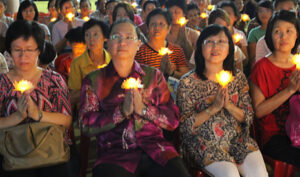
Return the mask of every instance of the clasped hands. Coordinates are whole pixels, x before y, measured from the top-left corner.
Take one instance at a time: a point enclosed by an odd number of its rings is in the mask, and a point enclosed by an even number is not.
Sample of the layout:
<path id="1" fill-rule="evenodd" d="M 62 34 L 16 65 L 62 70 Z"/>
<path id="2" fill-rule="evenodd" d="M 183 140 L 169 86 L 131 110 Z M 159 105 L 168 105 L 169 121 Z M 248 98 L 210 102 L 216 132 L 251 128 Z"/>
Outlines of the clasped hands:
<path id="1" fill-rule="evenodd" d="M 123 112 L 127 118 L 132 114 L 135 113 L 139 115 L 142 115 L 142 110 L 147 106 L 143 103 L 142 98 L 142 96 L 140 92 L 136 89 L 130 89 L 125 96 L 124 102 L 123 103 L 121 109 L 123 109 Z"/>
<path id="2" fill-rule="evenodd" d="M 32 118 L 32 119 L 37 121 L 39 118 L 39 113 L 40 109 L 39 108 L 34 102 L 30 96 L 30 91 L 25 91 L 20 97 L 18 100 L 17 105 L 17 111 L 16 113 L 18 114 L 19 118 L 23 120 L 24 119 L 28 117 Z"/>

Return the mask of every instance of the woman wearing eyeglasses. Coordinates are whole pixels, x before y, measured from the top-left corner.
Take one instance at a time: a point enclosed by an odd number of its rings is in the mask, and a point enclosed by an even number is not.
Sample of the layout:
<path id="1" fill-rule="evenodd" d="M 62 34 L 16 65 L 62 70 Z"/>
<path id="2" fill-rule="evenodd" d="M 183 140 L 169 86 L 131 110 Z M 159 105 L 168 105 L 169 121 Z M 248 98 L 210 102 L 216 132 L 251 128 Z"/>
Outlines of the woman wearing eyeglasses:
<path id="1" fill-rule="evenodd" d="M 7 50 L 11 55 L 15 65 L 8 73 L 0 75 L 0 95 L 0 129 L 19 125 L 32 122 L 46 122 L 61 125 L 67 129 L 70 127 L 72 121 L 71 118 L 71 109 L 69 92 L 66 84 L 60 75 L 52 71 L 42 69 L 37 66 L 39 54 L 44 50 L 44 35 L 43 31 L 38 24 L 34 22 L 30 23 L 26 21 L 17 21 L 12 23 L 7 32 L 5 44 Z M 64 177 L 68 176 L 68 162 L 65 163 L 42 168 L 12 171 L 0 171 L 0 176 L 15 177 Z M 26 80 L 32 83 L 34 88 L 23 93 L 16 91 L 15 82 L 18 82 L 22 80 Z M 67 131 L 64 138 L 66 144 L 72 145 L 72 143 Z M 73 150 L 71 147 L 71 157 Z"/>
<path id="2" fill-rule="evenodd" d="M 178 46 L 166 41 L 166 37 L 170 30 L 171 21 L 171 16 L 169 12 L 159 9 L 154 9 L 147 17 L 146 23 L 149 31 L 149 39 L 148 43 L 143 44 L 140 48 L 136 55 L 135 59 L 140 63 L 155 67 L 162 70 L 163 73 L 172 76 L 176 78 L 180 78 L 184 74 L 189 71 L 188 64 L 186 59 L 182 48 Z M 172 53 L 168 55 L 164 56 L 159 54 L 159 50 L 163 48 L 168 48 Z M 162 58 L 167 58 L 167 62 L 165 59 Z M 168 67 L 164 66 L 168 65 Z"/>
<path id="3" fill-rule="evenodd" d="M 178 87 L 177 104 L 179 107 L 181 115 L 180 133 L 182 138 L 183 157 L 188 160 L 189 164 L 197 168 L 204 168 L 216 177 L 232 177 L 249 176 L 255 176 L 266 177 L 268 176 L 262 156 L 255 141 L 250 137 L 249 130 L 254 113 L 251 104 L 251 99 L 248 93 L 249 88 L 246 78 L 242 72 L 234 67 L 234 45 L 230 33 L 226 27 L 215 25 L 211 25 L 204 29 L 198 39 L 195 54 L 196 69 L 181 79 Z M 233 79 L 227 86 L 223 87 L 217 82 L 216 74 L 223 70 L 227 70 L 233 74 Z"/>

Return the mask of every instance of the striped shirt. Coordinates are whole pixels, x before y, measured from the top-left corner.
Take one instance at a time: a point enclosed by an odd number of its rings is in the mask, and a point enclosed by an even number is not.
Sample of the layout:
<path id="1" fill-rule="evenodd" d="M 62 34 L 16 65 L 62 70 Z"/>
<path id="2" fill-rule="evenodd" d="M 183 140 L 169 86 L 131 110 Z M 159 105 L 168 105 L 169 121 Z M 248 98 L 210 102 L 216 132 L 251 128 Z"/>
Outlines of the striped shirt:
<path id="1" fill-rule="evenodd" d="M 142 45 L 136 55 L 135 58 L 136 61 L 142 64 L 145 64 L 159 69 L 162 58 L 162 57 L 157 51 L 152 48 L 146 43 Z M 178 69 L 180 67 L 184 66 L 188 67 L 188 64 L 186 59 L 182 48 L 178 46 L 171 43 L 167 43 L 167 47 L 173 52 L 169 55 L 170 62 L 176 65 L 176 69 Z"/>

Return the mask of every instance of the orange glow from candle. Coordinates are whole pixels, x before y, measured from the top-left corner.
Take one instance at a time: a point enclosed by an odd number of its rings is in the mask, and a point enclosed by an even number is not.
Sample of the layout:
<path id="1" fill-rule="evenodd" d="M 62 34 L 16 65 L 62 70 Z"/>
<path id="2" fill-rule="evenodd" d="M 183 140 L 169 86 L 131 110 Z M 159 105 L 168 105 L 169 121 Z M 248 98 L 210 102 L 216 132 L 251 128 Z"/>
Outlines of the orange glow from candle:
<path id="1" fill-rule="evenodd" d="M 250 18 L 248 14 L 242 14 L 241 17 L 242 21 L 246 22 L 250 20 Z"/>
<path id="2" fill-rule="evenodd" d="M 210 11 L 212 11 L 215 7 L 215 5 L 211 5 L 211 4 L 207 6 L 207 10 Z"/>
<path id="3" fill-rule="evenodd" d="M 216 78 L 218 83 L 224 88 L 228 85 L 228 83 L 232 81 L 232 73 L 228 71 L 222 70 L 222 71 L 216 74 Z"/>
<path id="4" fill-rule="evenodd" d="M 70 21 L 72 21 L 75 16 L 73 13 L 69 12 L 66 16 L 66 18 Z"/>
<path id="5" fill-rule="evenodd" d="M 186 24 L 188 21 L 185 17 L 182 17 L 176 22 L 182 26 Z"/>
<path id="6" fill-rule="evenodd" d="M 233 40 L 235 44 L 239 43 L 243 38 L 243 36 L 241 34 L 237 33 L 233 35 Z"/>
<path id="7" fill-rule="evenodd" d="M 33 88 L 34 88 L 33 84 L 30 82 L 26 80 L 22 80 L 18 82 L 16 80 L 13 85 L 14 85 L 16 91 L 20 91 L 22 93 L 27 90 L 29 90 Z"/>
<path id="8" fill-rule="evenodd" d="M 54 22 L 58 19 L 54 17 L 49 20 L 52 22 Z"/>
<path id="9" fill-rule="evenodd" d="M 133 8 L 134 9 L 139 5 L 135 2 L 134 1 L 131 5 Z"/>
<path id="10" fill-rule="evenodd" d="M 164 55 L 168 54 L 168 55 L 172 53 L 172 51 L 167 48 L 163 47 L 159 50 L 159 55 Z"/>
<path id="11" fill-rule="evenodd" d="M 88 21 L 91 19 L 87 16 L 86 16 L 82 18 L 84 19 L 83 20 L 87 22 Z"/>
<path id="12" fill-rule="evenodd" d="M 300 70 L 300 54 L 295 54 L 292 58 L 292 64 L 293 62 L 296 66 L 296 68 Z"/>
<path id="13" fill-rule="evenodd" d="M 201 18 L 204 19 L 208 17 L 208 14 L 206 12 L 202 12 L 200 15 Z"/>
<path id="14" fill-rule="evenodd" d="M 134 89 L 143 88 L 143 84 L 142 86 L 141 81 L 140 79 L 136 79 L 132 77 L 129 78 L 123 81 L 122 86 L 121 84 L 121 88 L 126 89 Z"/>

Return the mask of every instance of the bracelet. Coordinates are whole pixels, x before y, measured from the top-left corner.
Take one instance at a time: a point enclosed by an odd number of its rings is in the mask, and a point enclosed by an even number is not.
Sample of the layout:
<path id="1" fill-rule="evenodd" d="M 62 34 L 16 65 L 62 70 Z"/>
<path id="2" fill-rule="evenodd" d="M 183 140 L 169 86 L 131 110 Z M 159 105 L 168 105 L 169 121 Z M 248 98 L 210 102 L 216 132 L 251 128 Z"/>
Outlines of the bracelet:
<path id="1" fill-rule="evenodd" d="M 39 115 L 38 122 L 40 122 L 43 116 L 43 114 L 41 110 L 39 110 Z"/>

